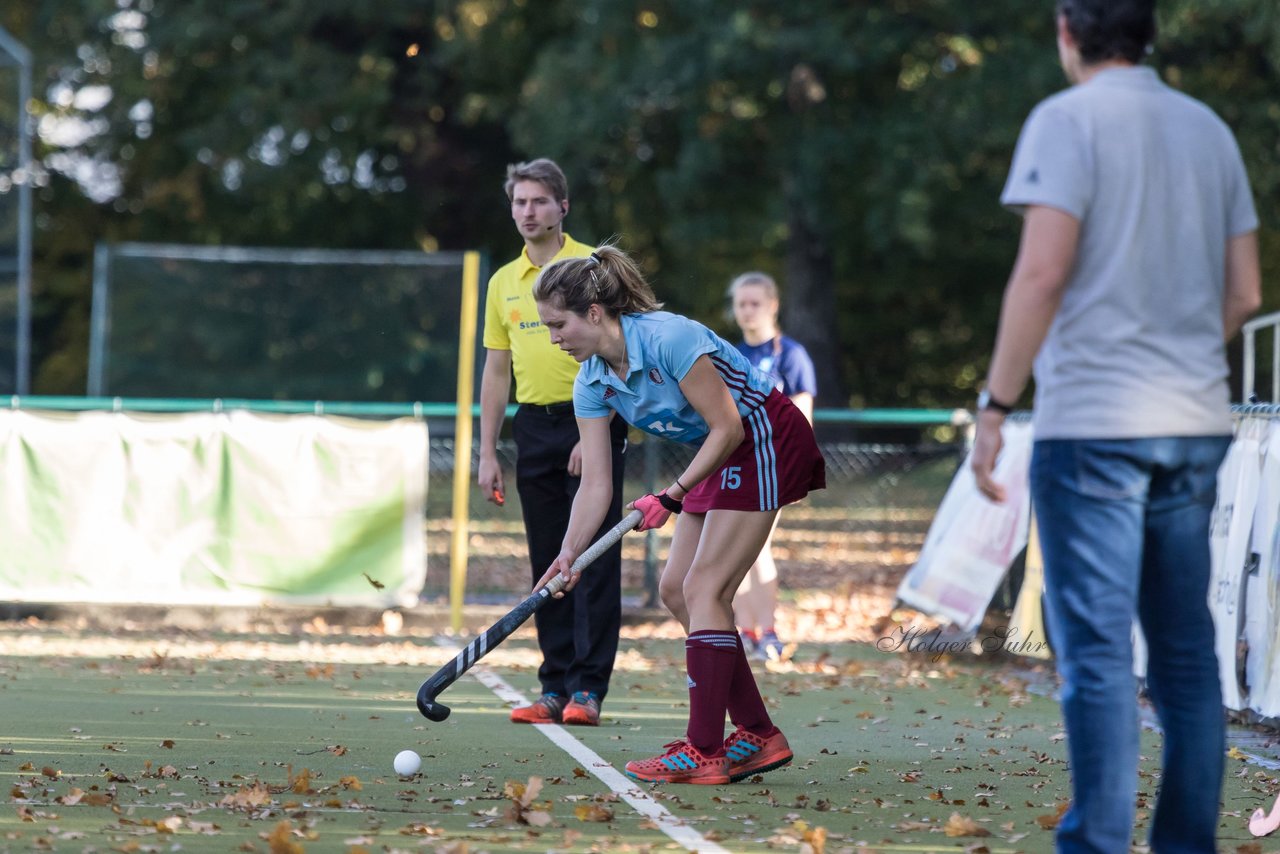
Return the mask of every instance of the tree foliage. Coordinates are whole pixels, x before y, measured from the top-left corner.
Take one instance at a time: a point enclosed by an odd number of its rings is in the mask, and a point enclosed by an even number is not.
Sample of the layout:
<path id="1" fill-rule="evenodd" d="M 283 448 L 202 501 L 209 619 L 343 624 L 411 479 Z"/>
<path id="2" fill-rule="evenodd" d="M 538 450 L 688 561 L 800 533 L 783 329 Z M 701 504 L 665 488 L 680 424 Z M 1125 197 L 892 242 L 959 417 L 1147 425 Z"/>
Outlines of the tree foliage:
<path id="1" fill-rule="evenodd" d="M 1051 4 L 938 0 L 778 3 L 767 0 L 466 0 L 356 4 L 323 0 L 62 0 L 3 6 L 0 23 L 29 45 L 39 60 L 36 107 L 48 182 L 38 197 L 37 391 L 75 393 L 83 388 L 91 248 L 100 239 L 379 248 L 485 248 L 499 261 L 519 250 L 500 189 L 506 162 L 545 154 L 559 160 L 569 174 L 574 204 L 568 227 L 580 239 L 618 238 L 643 261 L 662 299 L 729 334 L 722 293 L 731 276 L 751 267 L 776 273 L 784 288 L 784 326 L 819 356 L 824 405 L 957 405 L 967 403 L 986 366 L 1002 287 L 1016 248 L 1018 221 L 997 204 L 1013 145 L 1030 106 L 1064 85 L 1054 52 Z M 1266 274 L 1279 274 L 1280 13 L 1269 0 L 1176 1 L 1162 7 L 1162 34 L 1153 62 L 1171 82 L 1212 105 L 1238 133 L 1260 205 Z"/>

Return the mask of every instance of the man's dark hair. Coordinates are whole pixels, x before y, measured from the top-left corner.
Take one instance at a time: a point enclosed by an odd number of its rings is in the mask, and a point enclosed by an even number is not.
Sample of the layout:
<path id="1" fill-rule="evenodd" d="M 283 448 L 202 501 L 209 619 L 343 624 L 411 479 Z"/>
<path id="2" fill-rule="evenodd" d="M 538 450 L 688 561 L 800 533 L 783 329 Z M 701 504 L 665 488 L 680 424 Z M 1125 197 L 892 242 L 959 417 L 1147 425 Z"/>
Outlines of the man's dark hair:
<path id="1" fill-rule="evenodd" d="M 1112 59 L 1122 59 L 1135 64 L 1142 60 L 1156 36 L 1155 0 L 1057 0 L 1057 12 L 1066 18 L 1068 30 L 1079 47 L 1082 60 L 1089 65 Z"/>

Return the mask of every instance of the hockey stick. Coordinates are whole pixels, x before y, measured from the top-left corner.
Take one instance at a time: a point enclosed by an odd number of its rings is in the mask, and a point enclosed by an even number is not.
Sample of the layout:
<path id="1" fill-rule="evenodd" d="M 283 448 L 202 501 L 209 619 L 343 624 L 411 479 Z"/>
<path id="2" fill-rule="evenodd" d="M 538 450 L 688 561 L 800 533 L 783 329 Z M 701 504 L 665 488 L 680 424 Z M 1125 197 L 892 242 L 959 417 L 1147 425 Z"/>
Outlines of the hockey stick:
<path id="1" fill-rule="evenodd" d="M 422 715 L 435 722 L 442 722 L 450 715 L 450 708 L 437 701 L 438 695 L 517 629 L 555 593 L 561 591 L 567 582 L 558 574 L 548 584 L 528 597 L 465 647 L 454 660 L 442 667 L 422 684 L 417 693 L 417 707 Z M 584 570 L 642 520 L 641 511 L 634 510 L 594 543 L 572 563 L 571 572 L 576 575 Z"/>

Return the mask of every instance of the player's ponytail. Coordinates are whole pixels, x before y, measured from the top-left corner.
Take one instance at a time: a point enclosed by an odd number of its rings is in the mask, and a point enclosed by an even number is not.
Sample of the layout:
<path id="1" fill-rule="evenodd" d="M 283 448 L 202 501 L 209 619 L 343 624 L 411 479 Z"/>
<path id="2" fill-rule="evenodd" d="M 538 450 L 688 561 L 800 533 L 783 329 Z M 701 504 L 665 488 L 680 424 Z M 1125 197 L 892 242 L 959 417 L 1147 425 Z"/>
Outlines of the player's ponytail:
<path id="1" fill-rule="evenodd" d="M 654 311 L 662 307 L 634 261 L 625 252 L 610 244 L 597 247 L 589 257 L 563 259 L 548 266 L 540 274 L 534 287 L 535 301 L 559 303 L 564 308 L 582 316 L 592 304 L 598 304 L 611 316 Z"/>

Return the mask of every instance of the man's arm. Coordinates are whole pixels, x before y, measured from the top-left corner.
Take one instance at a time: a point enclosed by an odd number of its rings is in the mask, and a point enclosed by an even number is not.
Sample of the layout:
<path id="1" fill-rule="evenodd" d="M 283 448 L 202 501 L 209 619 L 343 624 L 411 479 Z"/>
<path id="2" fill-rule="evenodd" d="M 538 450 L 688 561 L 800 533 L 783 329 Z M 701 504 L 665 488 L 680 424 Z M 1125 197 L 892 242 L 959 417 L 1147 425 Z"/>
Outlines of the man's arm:
<path id="1" fill-rule="evenodd" d="M 1244 322 L 1261 307 L 1261 277 L 1256 230 L 1229 238 L 1226 248 L 1223 313 L 1225 339 L 1230 340 L 1239 332 Z"/>
<path id="2" fill-rule="evenodd" d="M 496 446 L 510 392 L 511 374 L 511 354 L 509 350 L 486 349 L 486 357 L 481 380 L 480 403 L 481 410 L 478 485 L 483 489 L 487 499 L 496 503 L 495 494 L 501 495 L 505 493 L 502 469 L 497 457 Z"/>
<path id="3" fill-rule="evenodd" d="M 997 336 L 986 387 L 993 398 L 1011 405 L 1020 397 L 1030 376 L 1034 360 L 1047 335 L 1075 261 L 1079 238 L 1079 220 L 1056 208 L 1034 205 L 1026 210 L 1018 255 L 1004 295 Z M 1004 501 L 1004 488 L 991 478 L 1001 443 L 1000 428 L 1005 415 L 988 408 L 978 413 L 978 428 L 970 463 L 980 491 L 994 501 Z"/>

